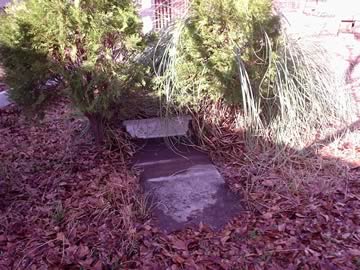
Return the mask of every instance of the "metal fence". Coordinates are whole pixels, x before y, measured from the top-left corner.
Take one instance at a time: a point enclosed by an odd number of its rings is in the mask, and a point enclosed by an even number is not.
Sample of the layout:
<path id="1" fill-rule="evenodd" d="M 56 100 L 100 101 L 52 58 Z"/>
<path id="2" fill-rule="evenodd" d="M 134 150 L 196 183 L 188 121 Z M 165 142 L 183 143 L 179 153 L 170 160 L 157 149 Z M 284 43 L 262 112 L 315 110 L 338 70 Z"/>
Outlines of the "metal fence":
<path id="1" fill-rule="evenodd" d="M 155 0 L 154 4 L 155 6 L 154 19 L 153 21 L 155 30 L 159 30 L 169 25 L 171 21 L 183 15 L 185 12 L 188 5 L 188 0 Z"/>

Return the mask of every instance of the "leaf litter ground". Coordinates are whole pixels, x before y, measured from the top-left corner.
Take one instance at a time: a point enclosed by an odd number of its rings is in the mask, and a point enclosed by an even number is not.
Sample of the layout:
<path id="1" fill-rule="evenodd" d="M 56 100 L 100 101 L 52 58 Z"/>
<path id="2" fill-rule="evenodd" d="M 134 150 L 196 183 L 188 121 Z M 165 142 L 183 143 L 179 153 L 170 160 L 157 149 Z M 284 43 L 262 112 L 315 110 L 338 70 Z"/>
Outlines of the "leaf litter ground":
<path id="1" fill-rule="evenodd" d="M 344 136 L 306 157 L 292 156 L 289 162 L 278 164 L 270 162 L 274 154 L 270 151 L 254 153 L 245 150 L 239 164 L 227 163 L 217 152 L 215 162 L 223 173 L 231 190 L 241 193 L 248 210 L 241 213 L 222 230 L 217 232 L 210 230 L 205 223 L 194 229 L 186 229 L 170 234 L 161 233 L 153 224 L 149 215 L 150 204 L 139 188 L 137 173 L 129 169 L 128 162 L 133 150 L 122 138 L 122 134 L 118 133 L 118 149 L 96 149 L 86 131 L 86 122 L 69 109 L 66 100 L 58 103 L 38 123 L 29 123 L 14 106 L 0 112 L 0 269 L 231 269 L 360 269 L 360 173 L 358 165 L 360 154 L 360 129 L 354 128 Z"/>

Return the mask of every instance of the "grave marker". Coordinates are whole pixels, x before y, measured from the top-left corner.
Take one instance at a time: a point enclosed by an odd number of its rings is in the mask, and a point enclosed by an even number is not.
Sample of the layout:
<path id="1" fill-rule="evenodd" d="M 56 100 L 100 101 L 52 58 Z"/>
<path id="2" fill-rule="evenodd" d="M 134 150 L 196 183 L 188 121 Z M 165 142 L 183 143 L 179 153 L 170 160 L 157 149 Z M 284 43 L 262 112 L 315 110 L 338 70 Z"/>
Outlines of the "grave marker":
<path id="1" fill-rule="evenodd" d="M 191 117 L 177 117 L 165 119 L 156 118 L 144 120 L 124 121 L 125 129 L 135 138 L 142 138 L 140 150 L 134 157 L 134 166 L 141 170 L 141 183 L 145 191 L 151 194 L 156 206 L 153 212 L 160 228 L 169 232 L 193 225 L 197 226 L 201 221 L 214 229 L 219 229 L 242 210 L 239 202 L 239 198 L 228 189 L 221 175 L 205 153 L 199 151 L 192 147 L 179 143 L 171 145 L 161 138 L 172 136 L 186 136 Z"/>

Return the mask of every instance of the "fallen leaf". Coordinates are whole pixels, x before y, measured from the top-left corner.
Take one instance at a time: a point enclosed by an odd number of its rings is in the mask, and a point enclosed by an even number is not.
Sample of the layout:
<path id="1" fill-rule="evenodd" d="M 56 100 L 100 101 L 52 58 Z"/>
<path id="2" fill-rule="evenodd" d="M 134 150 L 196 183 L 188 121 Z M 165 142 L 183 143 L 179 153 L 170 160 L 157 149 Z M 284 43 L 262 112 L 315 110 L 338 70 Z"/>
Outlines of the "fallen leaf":
<path id="1" fill-rule="evenodd" d="M 102 270 L 103 268 L 102 269 L 102 264 L 99 260 L 93 267 L 92 265 L 92 269 L 97 270 Z"/>
<path id="2" fill-rule="evenodd" d="M 273 214 L 269 212 L 268 212 L 264 214 L 263 213 L 263 217 L 266 219 L 271 219 L 273 216 Z"/>
<path id="3" fill-rule="evenodd" d="M 349 249 L 349 253 L 353 256 L 360 256 L 360 249 Z"/>
<path id="4" fill-rule="evenodd" d="M 185 251 L 187 250 L 187 246 L 186 242 L 183 241 L 176 238 L 175 237 L 172 241 L 173 245 L 173 247 L 179 250 L 185 250 Z"/>
<path id="5" fill-rule="evenodd" d="M 286 228 L 286 224 L 285 223 L 283 224 L 278 225 L 278 231 L 280 232 L 284 232 Z"/>
<path id="6" fill-rule="evenodd" d="M 231 237 L 227 235 L 223 237 L 222 237 L 220 241 L 221 241 L 222 245 L 226 245 L 225 244 L 230 238 Z"/>
<path id="7" fill-rule="evenodd" d="M 82 259 L 85 258 L 88 254 L 89 256 L 89 251 L 90 251 L 88 247 L 81 244 L 80 244 L 79 248 L 78 246 L 77 255 L 80 256 L 78 257 Z"/>
<path id="8" fill-rule="evenodd" d="M 185 261 L 185 259 L 184 259 L 180 256 L 176 254 L 173 256 L 172 257 L 173 261 L 179 264 L 183 264 Z"/>
<path id="9" fill-rule="evenodd" d="M 275 186 L 276 183 L 277 182 L 272 179 L 267 179 L 263 181 L 262 184 L 262 185 L 267 187 L 271 187 Z"/>

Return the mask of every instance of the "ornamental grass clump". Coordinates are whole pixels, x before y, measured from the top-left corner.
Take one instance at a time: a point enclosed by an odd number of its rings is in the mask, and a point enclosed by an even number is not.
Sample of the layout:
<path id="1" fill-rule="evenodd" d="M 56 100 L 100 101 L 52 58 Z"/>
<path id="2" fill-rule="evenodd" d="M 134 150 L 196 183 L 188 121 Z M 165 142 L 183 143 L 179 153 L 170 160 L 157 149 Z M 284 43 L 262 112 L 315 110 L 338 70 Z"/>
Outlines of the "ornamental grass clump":
<path id="1" fill-rule="evenodd" d="M 347 119 L 350 113 L 349 96 L 341 90 L 329 65 L 325 52 L 318 46 L 313 46 L 312 42 L 303 42 L 288 35 L 282 27 L 282 22 L 273 9 L 271 0 L 238 0 L 210 1 L 193 0 L 185 16 L 170 27 L 166 36 L 171 35 L 163 54 L 161 63 L 157 65 L 157 79 L 161 96 L 164 97 L 168 108 L 185 108 L 194 113 L 201 112 L 204 121 L 195 121 L 199 123 L 207 122 L 219 129 L 224 121 L 229 123 L 229 116 L 232 120 L 232 129 L 246 129 L 249 138 L 260 138 L 270 140 L 280 146 L 302 147 L 307 139 L 304 134 L 313 134 L 313 131 L 336 121 Z M 233 109 L 233 114 L 223 115 L 209 106 L 209 101 L 214 107 L 225 106 Z M 205 103 L 209 109 L 206 113 L 203 107 Z M 210 112 L 215 113 L 213 117 L 208 116 Z M 204 130 L 201 126 L 198 130 Z"/>
<path id="2" fill-rule="evenodd" d="M 138 63 L 137 59 L 144 47 L 144 42 L 140 32 L 142 26 L 135 7 L 132 0 L 89 0 L 85 1 L 77 0 L 72 1 L 64 0 L 28 0 L 13 2 L 0 17 L 0 58 L 6 72 L 6 81 L 11 88 L 10 95 L 13 100 L 24 107 L 37 111 L 47 98 L 56 94 L 53 88 L 49 87 L 61 82 L 66 89 L 74 104 L 89 120 L 91 128 L 98 143 L 103 140 L 104 122 L 111 117 L 117 109 L 116 106 L 124 95 L 141 87 L 143 83 L 144 68 Z"/>

